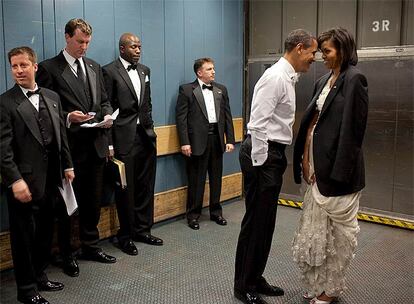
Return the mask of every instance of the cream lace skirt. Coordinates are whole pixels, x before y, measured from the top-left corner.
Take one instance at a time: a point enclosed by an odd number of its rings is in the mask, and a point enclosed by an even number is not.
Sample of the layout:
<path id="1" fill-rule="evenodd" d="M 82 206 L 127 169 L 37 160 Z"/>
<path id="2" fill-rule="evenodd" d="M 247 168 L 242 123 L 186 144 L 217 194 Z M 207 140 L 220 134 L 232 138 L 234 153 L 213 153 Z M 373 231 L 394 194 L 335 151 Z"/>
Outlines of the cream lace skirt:
<path id="1" fill-rule="evenodd" d="M 308 186 L 305 193 L 303 205 L 303 211 L 293 241 L 292 248 L 294 261 L 298 264 L 302 273 L 301 278 L 304 283 L 306 290 L 317 296 L 324 292 L 329 296 L 336 297 L 340 295 L 345 289 L 345 283 L 344 276 L 350 262 L 353 258 L 355 249 L 357 245 L 357 236 L 359 229 L 357 218 L 357 214 L 359 206 L 360 192 L 338 197 L 326 197 L 320 194 L 316 183 Z M 311 156 L 311 166 L 313 161 Z"/>

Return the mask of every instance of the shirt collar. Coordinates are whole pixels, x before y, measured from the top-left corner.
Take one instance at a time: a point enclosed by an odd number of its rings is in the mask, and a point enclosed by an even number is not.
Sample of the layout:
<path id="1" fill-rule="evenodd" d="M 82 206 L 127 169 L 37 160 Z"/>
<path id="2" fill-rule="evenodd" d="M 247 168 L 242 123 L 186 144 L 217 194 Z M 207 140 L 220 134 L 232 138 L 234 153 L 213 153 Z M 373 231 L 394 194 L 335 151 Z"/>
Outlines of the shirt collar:
<path id="1" fill-rule="evenodd" d="M 124 59 L 123 59 L 120 55 L 119 58 L 121 62 L 125 69 L 127 69 L 129 65 L 133 64 L 129 62 Z"/>
<path id="2" fill-rule="evenodd" d="M 292 82 L 297 82 L 300 74 L 295 72 L 294 68 L 293 67 L 289 62 L 288 60 L 287 60 L 283 57 L 281 57 L 279 61 L 280 63 L 283 67 L 286 73 L 290 80 L 294 81 Z"/>
<path id="3" fill-rule="evenodd" d="M 30 91 L 34 91 L 38 89 L 38 86 L 36 82 L 34 89 L 28 89 L 23 87 L 19 85 L 19 86 L 24 94 L 25 95 L 27 96 L 27 92 Z"/>
<path id="4" fill-rule="evenodd" d="M 63 54 L 66 60 L 69 64 L 69 65 L 74 66 L 75 64 L 76 58 L 75 58 L 69 54 L 66 50 L 67 49 L 63 49 Z M 77 59 L 81 62 L 82 65 L 83 61 L 83 57 Z"/>
<path id="5" fill-rule="evenodd" d="M 201 79 L 197 78 L 199 84 L 202 89 L 203 84 L 204 85 L 209 86 L 212 86 L 212 83 L 208 84 L 204 83 Z"/>

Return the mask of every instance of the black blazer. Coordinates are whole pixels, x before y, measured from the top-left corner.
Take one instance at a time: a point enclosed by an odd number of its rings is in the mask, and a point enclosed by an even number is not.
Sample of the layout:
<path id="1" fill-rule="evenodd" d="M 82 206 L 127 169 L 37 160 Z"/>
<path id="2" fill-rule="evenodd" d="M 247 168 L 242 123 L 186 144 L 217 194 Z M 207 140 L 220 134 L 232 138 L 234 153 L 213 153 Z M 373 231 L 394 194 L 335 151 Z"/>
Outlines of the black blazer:
<path id="1" fill-rule="evenodd" d="M 350 66 L 341 73 L 329 93 L 327 97 L 314 130 L 313 141 L 313 152 L 316 181 L 320 193 L 325 196 L 339 196 L 356 192 L 364 188 L 365 182 L 364 163 L 362 145 L 367 122 L 368 108 L 368 85 L 365 77 L 355 66 Z M 330 73 L 320 78 L 315 84 L 312 101 L 304 113 L 294 148 L 294 177 L 296 183 L 300 183 L 302 171 L 301 165 L 308 127 L 316 110 L 316 100 L 331 75 Z"/>
<path id="2" fill-rule="evenodd" d="M 112 128 L 112 136 L 115 153 L 126 154 L 130 151 L 133 145 L 136 131 L 137 121 L 138 117 L 141 124 L 145 130 L 147 135 L 155 147 L 156 145 L 156 135 L 154 131 L 154 124 L 152 118 L 152 109 L 150 85 L 150 70 L 147 66 L 137 63 L 137 72 L 139 76 L 141 87 L 140 95 L 138 99 L 131 80 L 127 72 L 119 59 L 103 67 L 103 73 L 107 92 L 113 109 L 119 109 L 119 114 Z"/>
<path id="3" fill-rule="evenodd" d="M 32 195 L 33 200 L 37 200 L 43 197 L 45 191 L 48 163 L 45 159 L 46 152 L 43 143 L 38 124 L 33 112 L 33 107 L 18 85 L 15 86 L 0 96 L 0 103 L 1 115 L 0 126 L 1 138 L 0 142 L 1 152 L 1 170 L 2 182 L 8 187 L 21 178 L 27 183 Z M 41 88 L 41 94 L 49 111 L 59 152 L 60 166 L 60 180 L 55 182 L 60 185 L 63 175 L 63 170 L 73 167 L 66 136 L 66 129 L 64 123 L 62 110 L 59 97 L 56 93 L 45 88 Z"/>
<path id="4" fill-rule="evenodd" d="M 105 90 L 102 70 L 99 64 L 93 60 L 83 57 L 91 91 L 92 104 L 91 108 L 87 108 L 84 95 L 76 77 L 73 73 L 62 52 L 58 55 L 40 63 L 36 76 L 36 80 L 39 86 L 46 87 L 58 93 L 60 97 L 64 114 L 65 122 L 68 113 L 76 110 L 86 113 L 92 111 L 97 113 L 93 121 L 97 122 L 102 120 L 105 115 L 112 114 L 112 109 Z M 71 124 L 68 133 L 69 145 L 74 158 L 78 159 L 83 157 L 86 143 L 94 142 L 95 148 L 98 156 L 102 158 L 107 156 L 109 143 L 106 129 L 99 128 L 91 130 L 86 130 L 79 127 L 79 124 Z"/>
<path id="5" fill-rule="evenodd" d="M 192 154 L 196 156 L 203 154 L 207 145 L 209 124 L 206 106 L 200 85 L 197 79 L 192 83 L 186 84 L 179 86 L 179 93 L 176 106 L 176 124 L 181 146 L 186 145 L 191 145 Z M 226 142 L 231 144 L 235 143 L 233 124 L 228 95 L 226 87 L 218 83 L 213 82 L 213 94 L 214 98 L 216 115 L 218 123 L 218 129 L 221 142 L 221 148 L 224 153 L 225 149 L 225 145 L 224 134 L 226 137 Z"/>

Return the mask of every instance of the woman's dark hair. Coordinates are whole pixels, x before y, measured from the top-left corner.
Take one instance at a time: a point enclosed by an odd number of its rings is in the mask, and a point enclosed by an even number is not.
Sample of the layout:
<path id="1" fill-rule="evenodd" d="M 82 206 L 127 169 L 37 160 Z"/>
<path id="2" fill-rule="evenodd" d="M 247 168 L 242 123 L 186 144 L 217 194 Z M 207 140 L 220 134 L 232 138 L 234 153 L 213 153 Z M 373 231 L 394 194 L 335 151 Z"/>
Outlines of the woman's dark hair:
<path id="1" fill-rule="evenodd" d="M 358 59 L 355 41 L 351 33 L 349 33 L 346 29 L 342 28 L 334 28 L 320 34 L 317 40 L 318 42 L 318 48 L 321 49 L 322 43 L 326 41 L 331 40 L 335 48 L 339 53 L 341 60 L 341 71 L 345 70 L 349 65 L 357 65 Z"/>

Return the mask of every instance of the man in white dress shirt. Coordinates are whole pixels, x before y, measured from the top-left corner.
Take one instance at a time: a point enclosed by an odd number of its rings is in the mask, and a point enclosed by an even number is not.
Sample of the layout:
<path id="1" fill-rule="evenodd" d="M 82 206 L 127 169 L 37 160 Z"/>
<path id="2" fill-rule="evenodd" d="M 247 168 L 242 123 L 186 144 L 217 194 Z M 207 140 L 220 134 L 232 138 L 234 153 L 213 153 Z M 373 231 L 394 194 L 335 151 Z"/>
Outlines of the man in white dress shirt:
<path id="1" fill-rule="evenodd" d="M 283 175 L 287 165 L 285 154 L 285 146 L 292 143 L 293 135 L 292 128 L 295 116 L 295 84 L 298 72 L 307 72 L 315 58 L 317 47 L 316 38 L 306 31 L 298 29 L 291 32 L 285 40 L 285 52 L 282 58 L 265 72 L 255 85 L 252 102 L 250 120 L 247 126 L 248 136 L 243 143 L 240 152 L 240 162 L 244 180 L 246 212 L 242 222 L 237 248 L 234 289 L 235 296 L 244 303 L 254 304 L 267 302 L 259 295 L 280 296 L 284 294 L 283 289 L 268 284 L 263 275 L 270 250 L 276 220 L 277 202 L 281 188 Z"/>

